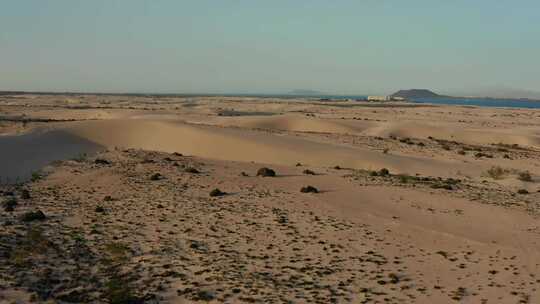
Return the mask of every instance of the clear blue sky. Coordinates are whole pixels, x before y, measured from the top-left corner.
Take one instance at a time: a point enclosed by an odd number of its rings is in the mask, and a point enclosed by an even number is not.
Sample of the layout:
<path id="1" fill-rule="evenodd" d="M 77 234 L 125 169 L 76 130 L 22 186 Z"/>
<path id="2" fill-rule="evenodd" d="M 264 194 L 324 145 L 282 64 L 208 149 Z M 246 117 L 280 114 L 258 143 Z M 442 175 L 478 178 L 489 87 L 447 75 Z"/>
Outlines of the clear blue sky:
<path id="1" fill-rule="evenodd" d="M 294 89 L 311 89 L 333 93 L 352 94 L 356 93 L 377 94 L 388 93 L 401 88 L 432 88 L 443 92 L 499 86 L 540 91 L 540 1 L 446 0 L 349 0 L 278 0 L 268 1 L 246 0 L 199 0 L 193 1 L 171 0 L 80 0 L 0 0 L 0 89 L 41 90 L 162 92 L 271 93 L 284 92 Z"/>

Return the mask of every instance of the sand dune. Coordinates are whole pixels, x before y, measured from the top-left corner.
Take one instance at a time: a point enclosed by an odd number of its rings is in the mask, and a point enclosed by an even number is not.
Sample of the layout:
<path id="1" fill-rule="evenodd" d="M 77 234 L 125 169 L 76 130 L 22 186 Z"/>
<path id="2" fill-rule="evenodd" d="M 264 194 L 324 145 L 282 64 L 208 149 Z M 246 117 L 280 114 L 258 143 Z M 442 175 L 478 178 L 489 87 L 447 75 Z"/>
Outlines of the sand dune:
<path id="1" fill-rule="evenodd" d="M 298 162 L 318 166 L 337 166 L 364 169 L 378 169 L 385 167 L 394 172 L 412 174 L 419 173 L 423 175 L 444 176 L 455 176 L 457 171 L 473 175 L 480 170 L 477 165 L 464 164 L 454 161 L 446 161 L 417 157 L 386 154 L 366 149 L 345 147 L 315 142 L 291 136 L 268 135 L 246 130 L 236 130 L 205 126 L 197 126 L 179 123 L 142 120 L 109 120 L 111 121 L 89 122 L 71 124 L 64 131 L 103 146 L 110 147 L 125 147 L 168 152 L 179 152 L 202 157 L 226 160 L 245 161 L 253 161 L 263 163 L 290 165 Z"/>
<path id="2" fill-rule="evenodd" d="M 431 136 L 435 138 L 455 141 L 472 144 L 491 144 L 495 143 L 516 144 L 528 146 L 540 146 L 540 136 L 534 133 L 534 130 L 524 129 L 485 129 L 465 128 L 447 123 L 440 123 L 436 124 L 413 122 L 391 122 L 387 123 L 383 123 L 376 127 L 366 130 L 365 135 L 376 136 L 391 136 L 417 138 L 427 138 Z"/>
<path id="3" fill-rule="evenodd" d="M 344 134 L 360 134 L 367 129 L 376 125 L 376 123 L 360 121 L 346 121 L 309 118 L 297 115 L 281 115 L 275 116 L 220 117 L 210 120 L 206 120 L 203 122 L 224 126 L 233 126 L 245 128 L 277 130 L 304 132 L 337 133 Z"/>
<path id="4" fill-rule="evenodd" d="M 237 117 L 219 117 L 202 121 L 206 124 L 213 124 L 223 126 L 232 126 L 244 128 L 276 130 L 303 132 L 312 132 L 380 136 L 387 137 L 391 135 L 403 138 L 426 138 L 430 137 L 472 144 L 491 144 L 495 143 L 516 144 L 536 147 L 540 147 L 540 136 L 535 128 L 516 128 L 512 129 L 490 128 L 465 128 L 461 125 L 440 122 L 434 123 L 428 122 L 406 121 L 379 122 L 371 121 L 309 118 L 298 115 L 277 115 L 279 116 Z"/>
<path id="5" fill-rule="evenodd" d="M 19 178 L 22 180 L 27 178 L 34 172 L 39 170 L 51 162 L 57 160 L 62 160 L 75 157 L 83 153 L 91 153 L 104 148 L 90 141 L 69 133 L 59 130 L 45 132 L 36 132 L 18 136 L 4 136 L 0 137 L 0 179 L 4 180 L 8 179 L 12 181 Z"/>

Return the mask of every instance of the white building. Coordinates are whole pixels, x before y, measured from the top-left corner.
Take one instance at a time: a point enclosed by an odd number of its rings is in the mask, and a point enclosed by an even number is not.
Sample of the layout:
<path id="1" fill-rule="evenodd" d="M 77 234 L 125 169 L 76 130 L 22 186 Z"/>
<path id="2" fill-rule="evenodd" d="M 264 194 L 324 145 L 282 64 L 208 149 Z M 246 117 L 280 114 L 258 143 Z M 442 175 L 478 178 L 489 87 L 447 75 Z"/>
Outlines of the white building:
<path id="1" fill-rule="evenodd" d="M 389 96 L 368 96 L 367 100 L 370 101 L 388 101 L 390 100 Z"/>

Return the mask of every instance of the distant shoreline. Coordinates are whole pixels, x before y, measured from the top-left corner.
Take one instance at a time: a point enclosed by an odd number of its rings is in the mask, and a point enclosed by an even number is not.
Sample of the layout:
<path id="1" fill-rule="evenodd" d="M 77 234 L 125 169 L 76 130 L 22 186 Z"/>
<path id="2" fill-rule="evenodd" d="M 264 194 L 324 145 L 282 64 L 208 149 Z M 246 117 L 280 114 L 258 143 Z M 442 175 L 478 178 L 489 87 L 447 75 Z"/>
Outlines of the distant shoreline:
<path id="1" fill-rule="evenodd" d="M 292 94 L 278 94 L 234 93 L 225 93 L 221 94 L 217 93 L 148 93 L 112 92 L 108 93 L 104 92 L 84 92 L 68 91 L 64 92 L 44 91 L 0 91 L 0 96 L 35 95 L 78 96 L 83 95 L 92 96 L 90 95 L 105 96 L 118 96 L 141 97 L 229 97 L 247 97 L 274 98 L 293 99 L 297 98 L 314 99 L 343 100 L 356 100 L 361 101 L 367 99 L 368 95 L 350 95 L 328 94 L 314 95 Z M 427 99 L 440 100 L 474 100 L 497 101 L 512 101 L 535 102 L 540 102 L 540 99 L 509 97 L 481 97 L 469 96 L 465 97 L 438 95 L 440 96 L 425 98 L 408 98 L 407 101 L 414 101 Z"/>

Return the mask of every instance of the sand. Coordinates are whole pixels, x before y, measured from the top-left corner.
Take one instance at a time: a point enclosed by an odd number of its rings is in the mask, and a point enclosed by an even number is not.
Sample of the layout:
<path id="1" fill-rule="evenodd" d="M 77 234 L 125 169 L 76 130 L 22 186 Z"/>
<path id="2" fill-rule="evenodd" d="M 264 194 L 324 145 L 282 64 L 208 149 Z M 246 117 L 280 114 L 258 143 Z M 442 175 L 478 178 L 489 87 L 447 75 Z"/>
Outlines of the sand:
<path id="1" fill-rule="evenodd" d="M 16 98 L 0 97 L 0 115 L 5 118 L 0 126 L 0 169 L 3 180 L 28 180 L 21 184 L 2 185 L 0 230 L 0 302 L 27 301 L 188 303 L 192 302 L 395 303 L 539 303 L 540 234 L 540 111 L 536 110 L 395 104 L 379 104 L 223 97 L 175 98 L 111 96 L 25 96 Z M 276 170 L 277 177 L 258 177 L 255 172 L 263 166 Z M 41 210 L 46 218 L 28 221 L 23 217 L 27 212 Z M 312 185 L 319 193 L 301 193 L 300 188 Z M 213 197 L 208 194 L 217 187 L 226 195 Z M 24 114 L 25 122 L 17 121 Z"/>

